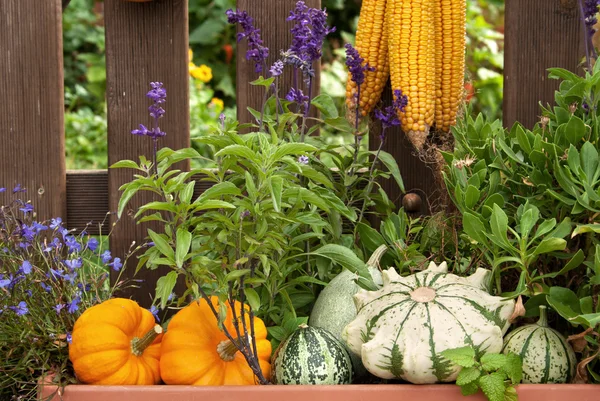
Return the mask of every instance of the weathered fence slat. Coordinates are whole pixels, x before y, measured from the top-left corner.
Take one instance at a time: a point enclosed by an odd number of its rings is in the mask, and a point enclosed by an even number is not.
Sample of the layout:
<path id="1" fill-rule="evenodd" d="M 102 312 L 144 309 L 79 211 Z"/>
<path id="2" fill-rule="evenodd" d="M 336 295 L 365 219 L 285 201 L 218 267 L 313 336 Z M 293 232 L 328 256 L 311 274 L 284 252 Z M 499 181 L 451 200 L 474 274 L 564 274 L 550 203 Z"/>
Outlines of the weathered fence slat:
<path id="1" fill-rule="evenodd" d="M 287 50 L 292 42 L 292 36 L 290 30 L 293 26 L 292 22 L 286 21 L 298 0 L 237 0 L 237 8 L 241 11 L 247 11 L 254 20 L 256 28 L 260 29 L 264 45 L 270 49 L 267 68 L 271 67 L 274 62 L 281 57 L 280 50 Z M 251 107 L 257 110 L 261 108 L 264 98 L 264 86 L 250 86 L 249 82 L 256 80 L 261 74 L 265 77 L 265 72 L 260 74 L 255 72 L 254 62 L 246 60 L 247 42 L 244 40 L 237 45 L 237 72 L 236 76 L 237 110 L 238 120 L 242 123 L 255 122 L 251 114 L 247 111 L 247 107 Z M 285 96 L 293 84 L 293 75 L 290 68 L 286 68 L 286 71 L 280 79 L 280 96 Z M 314 65 L 315 75 L 312 92 L 314 97 L 319 94 L 320 86 L 320 65 Z M 321 0 L 305 0 L 306 6 L 314 8 L 321 8 Z M 298 81 L 302 81 L 301 74 Z"/>
<path id="2" fill-rule="evenodd" d="M 36 208 L 38 220 L 66 215 L 64 112 L 63 100 L 64 90 L 62 31 L 62 13 L 60 0 L 2 0 L 0 4 L 0 48 L 2 52 L 0 59 L 0 92 L 2 99 L 0 110 L 0 187 L 7 187 L 7 194 L 0 194 L 0 202 L 13 198 L 10 191 L 17 183 L 28 189 L 26 194 L 19 194 L 21 199 L 30 199 Z"/>
<path id="3" fill-rule="evenodd" d="M 188 46 L 188 9 L 187 0 L 160 1 L 141 3 L 124 2 L 120 0 L 105 0 L 105 11 L 107 80 L 108 134 L 109 165 L 123 159 L 137 160 L 140 154 L 152 158 L 152 139 L 129 134 L 141 123 L 149 125 L 151 121 L 147 111 L 151 101 L 144 96 L 150 88 L 149 81 L 162 81 L 167 91 L 166 114 L 160 121 L 161 129 L 168 134 L 159 140 L 160 145 L 176 149 L 189 146 L 189 82 L 187 54 Z M 134 240 L 139 245 L 147 235 L 147 228 L 160 229 L 156 225 L 142 224 L 136 225 L 132 218 L 125 213 L 114 229 L 110 242 L 113 256 L 123 257 Z M 120 194 L 118 188 L 133 178 L 133 171 L 129 169 L 108 169 L 108 204 L 111 212 L 116 212 Z M 139 276 L 145 280 L 139 289 L 130 294 L 143 305 L 148 305 L 155 288 L 156 278 L 164 274 L 164 270 L 159 269 L 155 271 L 143 270 Z M 128 208 L 133 211 L 151 199 L 147 194 L 141 194 L 132 200 Z M 133 257 L 128 271 L 132 272 L 137 260 Z M 115 214 L 110 221 L 114 223 Z"/>
<path id="4" fill-rule="evenodd" d="M 577 73 L 583 73 L 578 66 L 585 53 L 579 19 L 577 0 L 506 0 L 505 11 L 505 48 L 503 122 L 505 127 L 511 127 L 516 120 L 530 128 L 540 119 L 539 101 L 544 105 L 554 103 L 554 92 L 558 87 L 559 81 L 548 79 L 547 69 L 551 67 L 561 67 Z"/>

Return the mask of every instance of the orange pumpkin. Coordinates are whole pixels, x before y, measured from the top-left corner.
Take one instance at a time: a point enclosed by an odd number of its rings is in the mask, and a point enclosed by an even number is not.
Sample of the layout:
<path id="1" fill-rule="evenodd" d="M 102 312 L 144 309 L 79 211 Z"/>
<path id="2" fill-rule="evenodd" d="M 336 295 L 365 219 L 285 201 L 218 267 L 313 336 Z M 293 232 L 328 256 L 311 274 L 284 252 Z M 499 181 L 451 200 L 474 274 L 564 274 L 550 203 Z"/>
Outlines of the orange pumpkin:
<path id="1" fill-rule="evenodd" d="M 89 308 L 77 319 L 72 332 L 72 341 L 69 347 L 69 355 L 78 378 L 82 383 L 105 385 L 151 385 L 160 383 L 160 345 L 162 329 L 156 324 L 152 314 L 132 300 L 120 298 L 115 298 Z"/>
<path id="2" fill-rule="evenodd" d="M 166 384 L 189 385 L 246 385 L 259 384 L 243 356 L 219 328 L 216 319 L 207 302 L 203 300 L 199 300 L 180 310 L 171 320 L 161 346 L 161 377 Z M 263 321 L 254 317 L 255 335 L 258 357 L 261 369 L 265 377 L 269 380 L 271 371 L 270 361 L 271 351 L 271 343 L 266 339 L 267 331 Z M 223 324 L 234 336 L 236 332 L 233 325 L 230 307 L 227 303 L 227 316 Z M 219 310 L 218 297 L 211 297 L 211 301 L 216 310 Z M 241 303 L 235 302 L 236 314 L 240 318 Z M 246 323 L 249 328 L 249 318 L 246 312 Z"/>

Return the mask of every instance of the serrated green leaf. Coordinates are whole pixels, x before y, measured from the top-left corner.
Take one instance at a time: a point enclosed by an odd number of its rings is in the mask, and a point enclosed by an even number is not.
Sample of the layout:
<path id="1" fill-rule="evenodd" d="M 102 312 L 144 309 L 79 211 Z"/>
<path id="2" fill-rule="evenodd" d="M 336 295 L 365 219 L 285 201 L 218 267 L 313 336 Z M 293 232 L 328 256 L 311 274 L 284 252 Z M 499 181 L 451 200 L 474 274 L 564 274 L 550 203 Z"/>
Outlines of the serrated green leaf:
<path id="1" fill-rule="evenodd" d="M 507 360 L 506 355 L 502 354 L 497 354 L 487 353 L 481 357 L 481 363 L 483 369 L 489 372 L 495 371 L 499 369 L 506 364 Z"/>
<path id="2" fill-rule="evenodd" d="M 329 259 L 354 273 L 358 274 L 359 278 L 357 284 L 363 288 L 372 291 L 379 289 L 374 283 L 371 275 L 365 263 L 362 261 L 349 249 L 340 245 L 334 244 L 327 244 L 314 251 L 310 254 L 322 256 Z"/>
<path id="3" fill-rule="evenodd" d="M 461 392 L 463 396 L 469 396 L 477 393 L 479 389 L 479 387 L 477 383 L 468 383 L 468 384 L 461 386 Z"/>
<path id="4" fill-rule="evenodd" d="M 475 362 L 475 350 L 471 347 L 467 346 L 465 347 L 456 348 L 452 349 L 448 349 L 441 352 L 441 355 L 445 358 L 449 360 L 453 363 L 462 367 L 467 368 L 474 366 Z"/>
<path id="5" fill-rule="evenodd" d="M 500 370 L 505 373 L 510 381 L 515 385 L 520 383 L 522 381 L 523 371 L 522 367 L 523 363 L 521 357 L 516 354 L 511 352 L 506 355 L 506 362 Z"/>
<path id="6" fill-rule="evenodd" d="M 457 377 L 456 382 L 457 385 L 462 386 L 466 385 L 475 381 L 481 376 L 481 372 L 479 368 L 473 366 L 466 368 L 462 368 Z"/>
<path id="7" fill-rule="evenodd" d="M 518 401 L 518 395 L 515 387 L 513 386 L 507 386 L 505 389 L 504 397 L 504 401 Z"/>
<path id="8" fill-rule="evenodd" d="M 257 154 L 248 147 L 246 146 L 235 144 L 237 145 L 230 145 L 222 149 L 215 153 L 215 157 L 232 156 L 242 157 L 243 158 L 252 161 L 256 163 L 260 160 Z"/>
<path id="9" fill-rule="evenodd" d="M 479 384 L 483 392 L 487 397 L 489 401 L 504 401 L 505 386 L 504 383 L 504 374 L 496 372 L 490 374 L 481 376 L 479 379 Z"/>

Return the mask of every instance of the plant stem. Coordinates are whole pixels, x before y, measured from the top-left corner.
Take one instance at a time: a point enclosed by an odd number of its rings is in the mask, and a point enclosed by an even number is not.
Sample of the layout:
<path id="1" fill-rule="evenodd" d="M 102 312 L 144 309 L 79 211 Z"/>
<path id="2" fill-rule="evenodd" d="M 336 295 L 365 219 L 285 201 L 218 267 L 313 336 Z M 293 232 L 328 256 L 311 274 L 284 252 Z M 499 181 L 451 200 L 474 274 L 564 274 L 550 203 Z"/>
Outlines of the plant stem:
<path id="1" fill-rule="evenodd" d="M 141 338 L 136 337 L 131 340 L 131 350 L 133 354 L 137 356 L 141 356 L 146 348 L 152 344 L 158 335 L 163 332 L 162 327 L 156 324 L 154 327 Z"/>
<path id="2" fill-rule="evenodd" d="M 580 20 L 582 28 L 583 34 L 583 38 L 585 43 L 586 59 L 587 68 L 590 75 L 592 71 L 591 65 L 590 54 L 589 44 L 590 46 L 590 39 L 587 30 L 587 26 L 585 20 L 585 14 L 583 6 L 583 0 L 578 0 L 578 2 L 580 13 Z"/>
<path id="3" fill-rule="evenodd" d="M 304 142 L 305 138 L 306 130 L 306 123 L 310 108 L 312 97 L 312 95 L 313 77 L 309 77 L 308 95 L 308 99 L 305 105 L 304 116 L 303 114 L 300 142 Z"/>
<path id="4" fill-rule="evenodd" d="M 359 109 L 360 89 L 361 85 L 358 85 L 356 102 L 355 117 L 355 133 L 354 137 L 355 137 L 354 145 L 355 151 L 353 157 L 353 165 L 350 171 L 349 176 L 353 176 L 356 163 L 357 163 L 358 154 L 362 137 L 358 135 L 359 129 Z"/>
<path id="5" fill-rule="evenodd" d="M 374 180 L 373 173 L 381 151 L 383 147 L 385 140 L 385 128 L 383 128 L 381 136 L 381 140 L 374 159 L 369 171 L 369 181 L 365 190 L 366 198 L 371 193 Z M 367 203 L 365 198 L 362 205 L 360 214 L 357 223 L 360 223 L 364 215 L 366 209 Z"/>
<path id="6" fill-rule="evenodd" d="M 265 93 L 263 99 L 261 110 L 261 116 L 259 126 L 259 130 L 262 130 L 263 128 L 264 117 L 266 105 L 268 100 L 268 96 L 270 89 L 270 87 L 266 87 L 265 89 Z"/>

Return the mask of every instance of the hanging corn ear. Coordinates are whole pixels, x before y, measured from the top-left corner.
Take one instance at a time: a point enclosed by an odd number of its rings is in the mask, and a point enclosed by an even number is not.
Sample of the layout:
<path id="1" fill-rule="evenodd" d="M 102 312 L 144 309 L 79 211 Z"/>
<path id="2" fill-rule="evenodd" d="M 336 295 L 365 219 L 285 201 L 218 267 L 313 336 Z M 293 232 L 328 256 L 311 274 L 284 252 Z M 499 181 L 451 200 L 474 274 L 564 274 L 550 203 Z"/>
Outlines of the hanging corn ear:
<path id="1" fill-rule="evenodd" d="M 465 41 L 466 19 L 466 0 L 435 0 L 434 26 L 436 50 L 435 54 L 436 80 L 435 124 L 437 129 L 446 132 L 456 123 L 457 113 L 464 96 Z"/>
<path id="2" fill-rule="evenodd" d="M 363 0 L 358 23 L 355 46 L 360 55 L 370 67 L 374 67 L 376 71 L 365 71 L 365 82 L 360 86 L 359 111 L 364 117 L 371 112 L 380 99 L 389 76 L 388 41 L 387 32 L 384 25 L 385 20 L 386 0 Z M 346 103 L 349 111 L 348 115 L 354 117 L 358 89 L 356 83 L 352 81 L 349 74 L 346 91 Z"/>
<path id="3" fill-rule="evenodd" d="M 392 88 L 401 90 L 408 96 L 408 104 L 404 113 L 399 114 L 403 130 L 415 148 L 422 150 L 434 118 L 435 92 L 435 55 L 433 25 L 434 2 L 440 0 L 388 0 L 386 25 L 389 31 L 389 53 Z"/>

